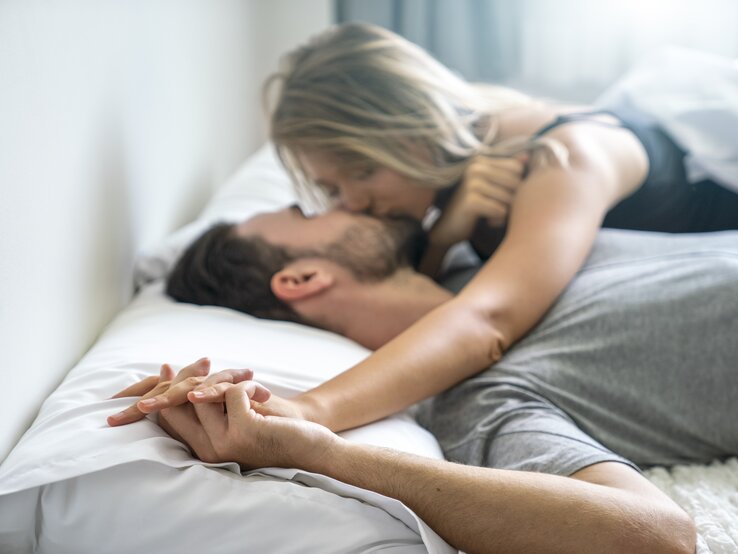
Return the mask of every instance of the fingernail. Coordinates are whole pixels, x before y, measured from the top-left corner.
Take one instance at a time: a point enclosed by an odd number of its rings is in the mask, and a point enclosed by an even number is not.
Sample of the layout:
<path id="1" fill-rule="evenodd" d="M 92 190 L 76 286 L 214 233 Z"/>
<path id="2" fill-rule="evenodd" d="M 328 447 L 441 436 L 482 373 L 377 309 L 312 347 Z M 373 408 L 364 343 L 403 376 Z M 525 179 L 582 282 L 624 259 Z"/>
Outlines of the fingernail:
<path id="1" fill-rule="evenodd" d="M 109 419 L 116 420 L 118 420 L 122 418 L 124 414 L 124 412 L 120 412 L 113 415 L 109 416 Z"/>
<path id="2" fill-rule="evenodd" d="M 157 403 L 157 399 L 155 398 L 149 398 L 151 399 L 141 400 L 139 403 L 140 405 L 145 406 L 151 406 Z"/>
<path id="3" fill-rule="evenodd" d="M 192 393 L 194 397 L 201 398 L 206 396 L 206 393 L 205 393 L 201 391 L 193 391 Z"/>

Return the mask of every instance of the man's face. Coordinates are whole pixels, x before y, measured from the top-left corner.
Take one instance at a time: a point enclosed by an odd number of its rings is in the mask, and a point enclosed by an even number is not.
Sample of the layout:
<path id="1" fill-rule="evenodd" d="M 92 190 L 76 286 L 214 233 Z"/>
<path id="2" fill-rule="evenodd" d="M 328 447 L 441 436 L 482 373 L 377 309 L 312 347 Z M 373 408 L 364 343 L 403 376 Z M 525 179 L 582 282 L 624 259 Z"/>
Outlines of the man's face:
<path id="1" fill-rule="evenodd" d="M 400 267 L 417 264 L 425 246 L 425 237 L 418 222 L 410 218 L 378 218 L 336 210 L 314 217 L 306 217 L 296 205 L 276 212 L 260 214 L 236 226 L 236 233 L 241 236 L 257 235 L 269 243 L 285 248 L 296 258 L 315 257 L 328 259 L 349 269 L 358 280 L 379 280 L 390 276 Z"/>

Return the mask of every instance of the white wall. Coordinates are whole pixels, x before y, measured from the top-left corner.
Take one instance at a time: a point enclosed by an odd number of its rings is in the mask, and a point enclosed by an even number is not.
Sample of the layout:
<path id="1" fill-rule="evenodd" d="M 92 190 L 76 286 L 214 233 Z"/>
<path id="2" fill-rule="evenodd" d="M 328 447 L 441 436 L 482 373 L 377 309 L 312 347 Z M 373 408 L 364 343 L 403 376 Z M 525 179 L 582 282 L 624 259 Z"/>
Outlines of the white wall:
<path id="1" fill-rule="evenodd" d="M 155 242 L 196 215 L 207 197 L 264 138 L 264 123 L 260 107 L 260 86 L 281 53 L 328 25 L 332 19 L 331 0 L 5 0 L 0 3 L 0 292 L 0 356 L 4 397 L 0 405 L 0 459 L 4 457 L 34 417 L 42 401 L 93 342 L 103 327 L 130 298 L 132 261 L 136 251 Z"/>

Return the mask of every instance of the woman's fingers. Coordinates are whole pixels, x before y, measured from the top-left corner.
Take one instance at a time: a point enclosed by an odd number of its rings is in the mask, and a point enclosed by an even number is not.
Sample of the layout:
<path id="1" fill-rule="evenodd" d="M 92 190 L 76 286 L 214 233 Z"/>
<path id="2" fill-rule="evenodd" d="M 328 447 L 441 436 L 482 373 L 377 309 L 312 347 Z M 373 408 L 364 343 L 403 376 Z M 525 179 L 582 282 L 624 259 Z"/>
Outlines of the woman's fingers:
<path id="1" fill-rule="evenodd" d="M 189 393 L 188 398 L 192 403 L 211 403 L 224 402 L 226 393 L 233 385 L 227 382 L 223 382 L 208 386 L 202 385 Z M 244 385 L 251 399 L 256 402 L 263 403 L 268 401 L 271 396 L 271 392 L 266 388 L 257 382 L 251 381 Z"/>
<path id="2" fill-rule="evenodd" d="M 247 381 L 253 378 L 253 371 L 249 369 L 235 369 L 225 370 L 207 377 L 211 365 L 207 358 L 203 358 L 192 364 L 188 365 L 175 375 L 174 371 L 167 363 L 162 366 L 159 377 L 150 377 L 118 394 L 117 397 L 128 396 L 141 396 L 141 392 L 148 390 L 139 401 L 125 410 L 108 418 L 108 424 L 112 426 L 119 426 L 134 422 L 144 418 L 147 414 L 182 405 L 189 402 L 189 393 L 200 386 L 208 388 L 220 384 L 231 384 Z M 269 399 L 270 392 L 259 385 L 258 398 Z M 212 394 L 222 395 L 224 391 L 218 390 L 217 394 L 212 391 L 206 395 L 206 401 L 211 401 Z"/>
<path id="3" fill-rule="evenodd" d="M 514 201 L 515 192 L 499 186 L 495 183 L 482 178 L 474 178 L 468 185 L 468 201 L 473 201 L 476 196 L 483 197 L 495 201 L 508 206 Z"/>
<path id="4" fill-rule="evenodd" d="M 187 393 L 205 381 L 205 377 L 195 377 L 193 376 L 170 386 L 167 390 L 163 391 L 159 394 L 148 398 L 141 399 L 137 404 L 138 409 L 145 414 L 180 405 L 187 402 Z"/>
<path id="5" fill-rule="evenodd" d="M 167 381 L 171 381 L 175 378 L 176 374 L 172 367 L 168 363 L 163 363 L 160 370 L 159 380 L 160 382 Z"/>
<path id="6" fill-rule="evenodd" d="M 225 382 L 232 383 L 238 383 L 244 381 L 251 380 L 253 377 L 253 370 L 245 368 L 246 369 L 230 369 L 219 372 L 208 377 L 198 388 L 201 389 L 213 384 Z"/>
<path id="7" fill-rule="evenodd" d="M 522 180 L 520 176 L 503 173 L 485 168 L 478 168 L 466 174 L 467 184 L 480 183 L 484 183 L 509 195 L 514 194 Z"/>
<path id="8" fill-rule="evenodd" d="M 111 399 L 116 399 L 125 397 L 142 396 L 146 394 L 156 387 L 159 382 L 160 378 L 156 376 L 150 376 L 137 383 L 128 387 L 111 397 Z"/>
<path id="9" fill-rule="evenodd" d="M 210 364 L 208 358 L 203 358 L 192 364 L 188 365 L 176 374 L 169 364 L 162 364 L 159 376 L 150 376 L 116 394 L 113 398 L 141 396 L 144 401 L 165 393 L 173 383 L 179 382 L 191 376 L 200 376 L 205 375 L 209 372 Z M 111 426 L 118 426 L 132 423 L 144 418 L 150 410 L 142 411 L 137 403 L 122 411 L 107 418 L 107 423 Z"/>
<path id="10" fill-rule="evenodd" d="M 163 364 L 160 369 L 159 377 L 154 376 L 150 376 L 135 384 L 130 386 L 111 397 L 111 399 L 136 396 L 143 396 L 152 391 L 158 384 L 166 381 L 170 381 L 174 378 L 175 374 L 174 370 L 167 364 Z"/>
<path id="11" fill-rule="evenodd" d="M 522 153 L 511 157 L 494 157 L 480 156 L 474 159 L 471 165 L 475 165 L 499 168 L 499 169 L 520 175 L 524 173 L 530 156 L 526 153 Z"/>
<path id="12" fill-rule="evenodd" d="M 108 425 L 113 426 L 119 426 L 135 422 L 144 418 L 146 414 L 139 409 L 137 403 L 124 410 L 107 418 Z M 164 382 L 159 382 L 153 389 L 143 396 L 143 398 L 149 398 L 160 394 L 166 391 L 169 386 L 169 381 Z"/>
<path id="13" fill-rule="evenodd" d="M 213 385 L 219 383 L 236 383 L 253 378 L 253 371 L 249 369 L 231 369 L 216 373 L 206 378 L 203 376 L 191 376 L 171 385 L 169 389 L 156 396 L 139 401 L 137 405 L 140 410 L 145 413 L 150 413 L 183 404 L 188 401 L 188 394 L 195 389 Z"/>
<path id="14" fill-rule="evenodd" d="M 210 361 L 208 358 L 204 357 L 185 367 L 172 379 L 172 386 L 191 377 L 203 377 L 208 375 L 210 368 Z"/>
<path id="15" fill-rule="evenodd" d="M 504 188 L 512 192 L 516 190 L 522 180 L 526 168 L 525 164 L 514 158 L 486 158 L 482 157 L 477 159 L 468 166 L 465 176 L 470 179 L 481 178 L 495 184 L 496 186 Z"/>
<path id="16" fill-rule="evenodd" d="M 136 405 L 139 411 L 145 415 L 162 409 L 180 405 L 187 402 L 187 393 L 195 387 L 204 381 L 210 369 L 210 362 L 208 358 L 201 358 L 194 363 L 184 367 L 175 375 L 171 367 L 166 364 L 162 368 L 162 375 L 166 371 L 168 375 L 172 375 L 170 386 L 165 390 L 161 391 L 157 394 L 144 396 Z"/>

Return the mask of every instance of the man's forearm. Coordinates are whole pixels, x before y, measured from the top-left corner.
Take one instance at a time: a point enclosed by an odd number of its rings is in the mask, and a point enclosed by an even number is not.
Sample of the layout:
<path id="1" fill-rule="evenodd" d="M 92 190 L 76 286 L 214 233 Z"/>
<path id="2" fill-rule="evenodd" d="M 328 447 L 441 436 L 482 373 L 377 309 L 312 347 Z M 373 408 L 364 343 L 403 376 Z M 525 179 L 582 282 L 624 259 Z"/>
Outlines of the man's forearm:
<path id="1" fill-rule="evenodd" d="M 470 554 L 477 552 L 583 552 L 672 553 L 693 551 L 693 530 L 684 515 L 625 491 L 551 475 L 473 467 L 413 456 L 386 449 L 341 442 L 309 470 L 325 474 L 342 481 L 398 499 L 414 511 L 450 544 Z"/>

